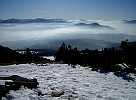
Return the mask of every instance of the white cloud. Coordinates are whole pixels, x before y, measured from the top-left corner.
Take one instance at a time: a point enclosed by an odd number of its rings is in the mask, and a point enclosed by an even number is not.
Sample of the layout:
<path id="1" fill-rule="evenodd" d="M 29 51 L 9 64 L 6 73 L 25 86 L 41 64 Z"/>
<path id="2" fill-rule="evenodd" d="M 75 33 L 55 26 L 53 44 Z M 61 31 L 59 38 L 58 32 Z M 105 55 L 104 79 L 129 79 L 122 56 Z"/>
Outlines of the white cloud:
<path id="1" fill-rule="evenodd" d="M 23 40 L 34 38 L 43 38 L 43 37 L 47 38 L 51 36 L 57 36 L 73 34 L 91 34 L 110 33 L 125 33 L 129 34 L 136 35 L 136 27 L 135 25 L 125 24 L 120 22 L 122 21 L 95 21 L 89 20 L 91 21 L 84 21 L 87 23 L 96 22 L 100 24 L 101 25 L 109 26 L 114 28 L 116 30 L 100 29 L 96 29 L 85 27 L 78 27 L 73 25 L 73 24 L 78 23 L 80 23 L 80 21 L 70 21 L 74 23 L 40 23 L 22 24 L 12 24 L 0 25 L 0 42 L 6 41 Z"/>
<path id="2" fill-rule="evenodd" d="M 35 10 L 32 12 L 39 13 L 49 13 L 43 10 Z"/>

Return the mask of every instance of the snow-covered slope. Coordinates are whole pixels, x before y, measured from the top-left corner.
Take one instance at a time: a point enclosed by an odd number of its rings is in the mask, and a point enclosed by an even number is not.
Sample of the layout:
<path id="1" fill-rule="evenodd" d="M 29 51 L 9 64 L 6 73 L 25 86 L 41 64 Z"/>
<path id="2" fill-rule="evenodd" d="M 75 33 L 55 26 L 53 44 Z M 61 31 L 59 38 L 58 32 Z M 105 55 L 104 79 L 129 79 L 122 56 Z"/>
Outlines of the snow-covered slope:
<path id="1" fill-rule="evenodd" d="M 11 100 L 9 99 L 18 100 L 136 100 L 136 76 L 132 74 L 131 75 L 132 80 L 125 80 L 121 77 L 119 77 L 115 76 L 113 72 L 107 74 L 94 71 L 91 70 L 91 68 L 83 67 L 76 65 L 75 67 L 69 66 L 66 64 L 53 64 L 42 66 L 31 64 L 19 64 L 21 65 L 16 65 L 0 66 L 0 76 L 10 76 L 14 74 L 19 75 L 23 77 L 30 78 L 34 78 L 38 79 L 39 85 L 38 89 L 33 89 L 31 90 L 23 87 L 16 91 L 10 91 L 10 92 L 5 99 L 3 96 L 3 100 Z M 55 89 L 59 90 L 64 91 L 64 95 L 62 95 L 59 97 L 52 97 L 51 95 L 52 91 L 57 90 Z M 42 95 L 38 97 L 38 91 L 41 91 Z"/>

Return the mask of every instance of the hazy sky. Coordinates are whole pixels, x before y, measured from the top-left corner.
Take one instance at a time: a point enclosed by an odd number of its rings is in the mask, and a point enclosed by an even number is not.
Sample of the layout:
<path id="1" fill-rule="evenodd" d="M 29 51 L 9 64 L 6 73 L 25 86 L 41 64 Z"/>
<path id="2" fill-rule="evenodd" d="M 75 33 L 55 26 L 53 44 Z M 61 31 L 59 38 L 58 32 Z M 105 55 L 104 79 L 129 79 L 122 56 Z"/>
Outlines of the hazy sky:
<path id="1" fill-rule="evenodd" d="M 127 20 L 136 19 L 136 0 L 0 0 L 0 18 L 4 19 L 13 18 L 38 18 L 36 17 L 43 18 L 56 18 L 75 19 L 95 19 L 114 20 Z"/>

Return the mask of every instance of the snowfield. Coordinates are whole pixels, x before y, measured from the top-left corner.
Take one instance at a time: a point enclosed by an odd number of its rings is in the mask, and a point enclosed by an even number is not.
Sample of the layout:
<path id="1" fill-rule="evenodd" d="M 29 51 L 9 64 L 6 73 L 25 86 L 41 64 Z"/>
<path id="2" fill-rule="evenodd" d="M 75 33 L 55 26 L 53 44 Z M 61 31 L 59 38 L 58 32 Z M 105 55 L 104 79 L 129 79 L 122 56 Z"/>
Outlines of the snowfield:
<path id="1" fill-rule="evenodd" d="M 7 96 L 2 98 L 2 100 L 53 100 L 136 100 L 136 76 L 133 74 L 128 75 L 128 76 L 130 80 L 128 80 L 122 77 L 118 77 L 113 73 L 112 72 L 108 73 L 101 73 L 94 71 L 93 72 L 91 68 L 84 67 L 77 65 L 73 67 L 74 66 L 69 66 L 66 64 L 53 64 L 45 65 L 25 64 L 21 64 L 17 65 L 0 66 L 0 76 L 5 76 L 18 75 L 27 78 L 35 78 L 39 81 L 39 85 L 37 89 L 29 89 L 22 86 L 19 90 L 15 91 L 11 90 Z M 59 97 L 52 97 L 52 95 L 51 95 L 53 91 L 62 91 L 65 93 Z M 38 94 L 39 90 L 43 94 L 38 96 Z M 120 75 L 121 76 L 119 73 L 118 76 Z"/>

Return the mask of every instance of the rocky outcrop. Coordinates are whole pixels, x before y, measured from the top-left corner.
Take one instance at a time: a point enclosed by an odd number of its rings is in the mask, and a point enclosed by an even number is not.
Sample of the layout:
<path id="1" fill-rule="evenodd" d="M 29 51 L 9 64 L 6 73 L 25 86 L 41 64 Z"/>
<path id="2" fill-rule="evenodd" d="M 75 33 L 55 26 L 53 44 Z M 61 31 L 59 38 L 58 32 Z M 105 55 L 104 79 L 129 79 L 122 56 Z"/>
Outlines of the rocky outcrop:
<path id="1" fill-rule="evenodd" d="M 13 75 L 9 77 L 0 77 L 0 80 L 12 80 L 4 83 L 6 84 L 4 85 L 0 85 L 0 98 L 1 100 L 2 96 L 6 96 L 7 93 L 11 90 L 17 90 L 22 86 L 32 89 L 33 88 L 37 88 L 37 86 L 39 83 L 38 84 L 37 79 L 29 79 L 21 77 L 17 75 Z"/>
<path id="2" fill-rule="evenodd" d="M 64 94 L 64 91 L 60 89 L 56 89 L 52 91 L 51 96 L 54 97 L 59 97 Z"/>

